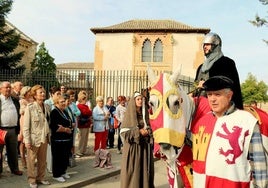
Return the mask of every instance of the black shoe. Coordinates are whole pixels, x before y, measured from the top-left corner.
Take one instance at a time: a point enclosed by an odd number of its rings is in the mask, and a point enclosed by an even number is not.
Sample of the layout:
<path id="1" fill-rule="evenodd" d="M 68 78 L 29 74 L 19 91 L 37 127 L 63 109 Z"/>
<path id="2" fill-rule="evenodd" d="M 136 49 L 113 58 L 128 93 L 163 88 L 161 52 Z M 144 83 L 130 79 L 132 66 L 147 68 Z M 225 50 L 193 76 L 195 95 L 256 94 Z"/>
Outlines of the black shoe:
<path id="1" fill-rule="evenodd" d="M 11 172 L 15 175 L 21 176 L 22 174 L 23 176 L 23 172 L 19 170 L 16 170 Z"/>

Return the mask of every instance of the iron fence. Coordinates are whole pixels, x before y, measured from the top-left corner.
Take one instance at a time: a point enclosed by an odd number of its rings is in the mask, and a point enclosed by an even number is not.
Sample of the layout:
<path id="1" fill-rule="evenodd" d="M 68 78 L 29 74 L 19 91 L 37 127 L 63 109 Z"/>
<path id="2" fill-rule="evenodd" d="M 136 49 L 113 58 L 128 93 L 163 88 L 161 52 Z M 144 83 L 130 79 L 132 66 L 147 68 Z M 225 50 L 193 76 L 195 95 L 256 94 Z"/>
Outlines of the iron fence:
<path id="1" fill-rule="evenodd" d="M 84 90 L 88 92 L 91 99 L 93 99 L 99 95 L 106 97 L 111 96 L 116 100 L 118 95 L 131 96 L 134 91 L 140 91 L 145 88 L 149 87 L 147 72 L 145 71 L 116 70 L 110 71 L 83 70 L 78 70 L 62 69 L 55 72 L 43 71 L 27 71 L 22 72 L 17 70 L 0 70 L 0 81 L 10 81 L 11 83 L 17 81 L 21 81 L 25 85 L 34 86 L 32 85 L 38 84 L 42 85 L 48 91 L 50 87 L 63 85 L 69 89 L 74 89 L 77 94 L 80 90 Z M 193 78 L 182 76 L 178 81 L 185 91 L 191 91 L 193 86 Z M 161 71 L 155 73 L 159 74 Z"/>

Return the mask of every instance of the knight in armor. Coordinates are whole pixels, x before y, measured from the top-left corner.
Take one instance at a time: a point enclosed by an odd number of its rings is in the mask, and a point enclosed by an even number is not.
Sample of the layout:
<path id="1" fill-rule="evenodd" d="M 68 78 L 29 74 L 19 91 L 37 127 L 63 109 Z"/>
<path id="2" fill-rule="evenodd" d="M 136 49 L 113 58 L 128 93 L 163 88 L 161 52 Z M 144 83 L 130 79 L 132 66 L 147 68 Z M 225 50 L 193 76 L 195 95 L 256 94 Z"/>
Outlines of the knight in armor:
<path id="1" fill-rule="evenodd" d="M 199 91 L 194 93 L 194 96 L 199 95 L 200 95 L 200 91 L 202 91 L 202 85 L 207 79 L 211 77 L 220 75 L 225 76 L 231 79 L 234 83 L 234 94 L 232 100 L 236 105 L 237 108 L 242 109 L 243 109 L 242 93 L 241 92 L 239 76 L 236 67 L 234 60 L 233 60 L 228 57 L 224 56 L 221 49 L 222 45 L 222 41 L 220 37 L 215 33 L 208 33 L 207 35 L 206 33 L 203 43 L 203 49 L 205 57 L 204 63 L 200 65 L 197 70 L 195 79 L 196 87 L 197 87 L 196 91 Z"/>
<path id="2" fill-rule="evenodd" d="M 268 187 L 267 161 L 261 135 L 257 121 L 249 112 L 239 109 L 232 99 L 236 91 L 236 82 L 225 76 L 213 76 L 205 81 L 203 84 L 204 89 L 206 93 L 211 111 L 206 114 L 199 119 L 192 125 L 193 153 L 193 187 L 220 188 L 237 188 L 264 187 Z M 221 58 L 226 58 L 222 56 Z"/>

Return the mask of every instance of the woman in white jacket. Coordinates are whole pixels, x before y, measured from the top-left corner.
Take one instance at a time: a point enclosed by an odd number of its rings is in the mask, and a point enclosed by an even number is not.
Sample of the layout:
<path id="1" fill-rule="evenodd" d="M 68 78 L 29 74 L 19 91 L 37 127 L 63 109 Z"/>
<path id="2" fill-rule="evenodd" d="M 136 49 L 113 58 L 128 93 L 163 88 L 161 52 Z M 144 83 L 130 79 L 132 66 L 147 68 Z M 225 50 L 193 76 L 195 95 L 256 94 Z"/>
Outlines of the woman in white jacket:
<path id="1" fill-rule="evenodd" d="M 95 134 L 95 141 L 94 148 L 94 152 L 99 149 L 106 149 L 108 132 L 109 129 L 108 120 L 110 116 L 109 110 L 104 106 L 104 101 L 102 96 L 98 96 L 97 98 L 96 96 L 96 105 L 93 110 L 93 130 Z"/>
<path id="2" fill-rule="evenodd" d="M 49 125 L 48 125 L 50 113 L 50 109 L 48 105 L 44 104 L 45 96 L 45 89 L 40 85 L 34 85 L 30 91 L 32 96 L 34 100 L 34 102 L 27 105 L 24 114 L 24 121 L 23 132 L 25 145 L 27 149 L 27 165 L 28 181 L 31 188 L 37 187 L 37 183 L 45 184 L 46 185 L 51 184 L 45 179 L 46 169 L 46 161 L 47 147 L 49 140 Z M 37 171 L 35 171 L 35 162 L 37 159 Z"/>

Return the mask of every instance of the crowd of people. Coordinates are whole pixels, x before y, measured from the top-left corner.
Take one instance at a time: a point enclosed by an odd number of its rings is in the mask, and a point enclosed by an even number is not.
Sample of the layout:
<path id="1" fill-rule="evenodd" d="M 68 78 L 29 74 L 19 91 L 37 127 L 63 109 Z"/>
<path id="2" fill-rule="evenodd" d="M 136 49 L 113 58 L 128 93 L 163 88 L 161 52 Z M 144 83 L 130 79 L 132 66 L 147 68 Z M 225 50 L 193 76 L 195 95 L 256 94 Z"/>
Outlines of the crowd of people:
<path id="1" fill-rule="evenodd" d="M 16 175 L 22 175 L 23 171 L 19 169 L 19 157 L 21 160 L 21 166 L 27 170 L 27 180 L 31 188 L 37 188 L 38 184 L 49 185 L 50 183 L 45 176 L 47 171 L 53 175 L 53 179 L 59 182 L 64 182 L 71 177 L 65 172 L 70 165 L 70 159 L 78 158 L 90 154 L 88 142 L 90 132 L 93 131 L 95 136 L 95 140 L 92 153 L 100 149 L 104 149 L 115 148 L 115 133 L 119 128 L 115 129 L 113 126 L 114 118 L 118 118 L 119 124 L 121 124 L 125 106 L 127 102 L 125 96 L 119 96 L 120 104 L 120 109 L 116 111 L 117 108 L 112 97 L 108 97 L 105 104 L 102 96 L 96 96 L 96 106 L 93 107 L 87 92 L 83 90 L 78 92 L 63 86 L 60 87 L 54 86 L 49 89 L 49 97 L 46 99 L 46 92 L 43 86 L 39 85 L 29 86 L 23 86 L 22 82 L 16 82 L 12 83 L 5 81 L 0 83 L 1 94 L 0 109 L 1 115 L 0 124 L 0 130 L 4 132 L 4 143 L 0 143 L 0 175 L 3 171 L 3 160 L 6 159 L 11 172 Z M 122 143 L 119 135 L 118 137 L 119 142 L 117 154 L 121 154 Z M 75 148 L 75 142 L 77 136 L 78 142 L 76 150 Z"/>
<path id="2" fill-rule="evenodd" d="M 0 83 L 1 92 L 0 99 L 0 130 L 5 132 L 5 143 L 0 145 L 0 175 L 3 170 L 3 160 L 6 156 L 11 173 L 18 175 L 23 174 L 18 165 L 18 159 L 20 155 L 23 168 L 27 168 L 27 179 L 31 188 L 36 188 L 39 184 L 50 185 L 45 176 L 47 170 L 53 174 L 53 178 L 59 182 L 64 182 L 71 177 L 65 172 L 70 164 L 70 158 L 88 155 L 88 141 L 90 131 L 94 132 L 95 139 L 92 152 L 97 152 L 111 148 L 115 148 L 115 139 L 116 130 L 118 135 L 117 146 L 117 153 L 122 154 L 121 169 L 121 188 L 139 187 L 148 188 L 154 188 L 153 135 L 149 119 L 149 106 L 144 96 L 139 92 L 135 92 L 128 100 L 126 96 L 118 96 L 116 106 L 112 97 L 103 98 L 103 96 L 97 96 L 95 100 L 96 106 L 92 105 L 87 92 L 83 90 L 77 93 L 65 86 L 58 87 L 54 86 L 50 88 L 49 93 L 50 98 L 46 99 L 46 91 L 42 85 L 25 86 L 20 82 L 11 83 L 6 81 Z M 194 187 L 227 187 L 238 188 L 242 187 L 249 188 L 251 183 L 254 187 L 267 188 L 267 151 L 264 149 L 258 123 L 252 115 L 244 111 L 238 71 L 233 60 L 223 55 L 221 50 L 222 42 L 219 36 L 214 33 L 208 33 L 205 37 L 203 44 L 205 60 L 198 69 L 196 75 L 196 91 L 191 97 L 204 96 L 210 106 L 192 122 L 191 130 L 193 145 L 193 165 Z M 200 133 L 204 133 L 207 137 L 205 145 L 200 146 Z M 75 150 L 75 140 L 78 133 L 78 145 Z M 226 160 L 221 160 L 223 156 Z"/>

